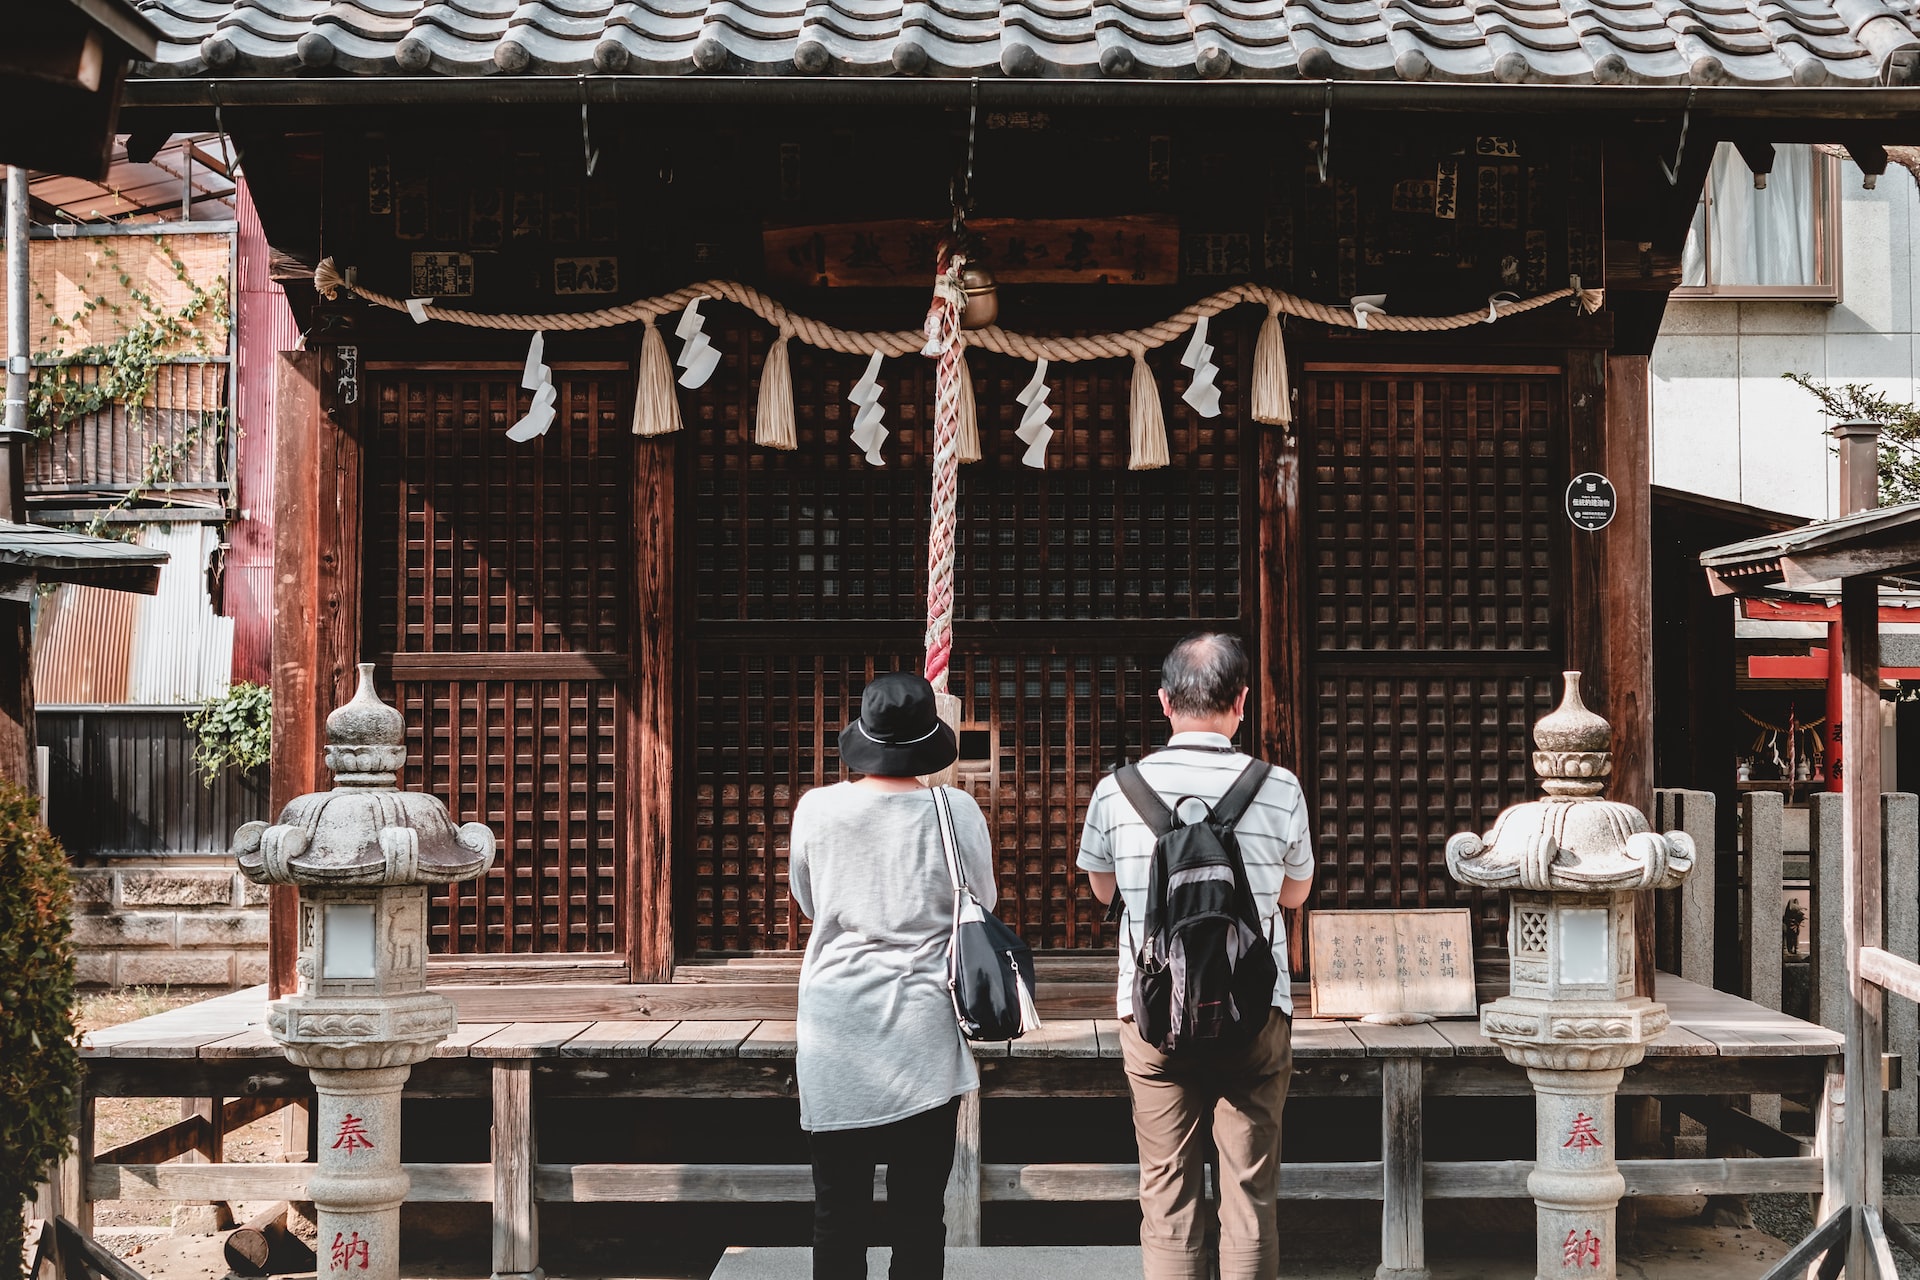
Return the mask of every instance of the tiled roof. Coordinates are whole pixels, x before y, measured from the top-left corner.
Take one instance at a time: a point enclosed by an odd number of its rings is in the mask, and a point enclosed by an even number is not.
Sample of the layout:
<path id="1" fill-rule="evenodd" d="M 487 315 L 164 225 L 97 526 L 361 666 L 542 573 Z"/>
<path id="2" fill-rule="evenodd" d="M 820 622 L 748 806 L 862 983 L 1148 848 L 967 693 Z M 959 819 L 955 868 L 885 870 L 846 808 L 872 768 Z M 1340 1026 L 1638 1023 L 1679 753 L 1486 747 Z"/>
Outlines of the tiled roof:
<path id="1" fill-rule="evenodd" d="M 1647 85 L 1866 86 L 1920 82 L 1920 23 L 1907 0 L 432 0 L 141 0 L 140 8 L 165 34 L 157 59 L 139 69 L 145 77 L 283 75 L 323 68 L 360 75 L 778 75 L 1322 79 Z"/>

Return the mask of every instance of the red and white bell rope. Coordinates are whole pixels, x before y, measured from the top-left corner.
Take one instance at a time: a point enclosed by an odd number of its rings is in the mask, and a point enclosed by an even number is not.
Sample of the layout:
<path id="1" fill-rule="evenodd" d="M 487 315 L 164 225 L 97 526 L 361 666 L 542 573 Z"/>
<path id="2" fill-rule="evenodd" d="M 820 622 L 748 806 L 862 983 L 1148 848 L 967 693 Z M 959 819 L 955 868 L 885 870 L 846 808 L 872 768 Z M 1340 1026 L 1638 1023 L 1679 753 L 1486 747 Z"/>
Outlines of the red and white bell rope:
<path id="1" fill-rule="evenodd" d="M 952 643 L 958 462 L 957 445 L 960 428 L 964 341 L 960 327 L 960 315 L 965 296 L 959 280 L 964 258 L 953 254 L 935 281 L 934 297 L 926 323 L 927 343 L 922 353 L 937 357 L 935 404 L 935 442 L 932 471 L 925 676 L 936 692 L 947 692 Z"/>

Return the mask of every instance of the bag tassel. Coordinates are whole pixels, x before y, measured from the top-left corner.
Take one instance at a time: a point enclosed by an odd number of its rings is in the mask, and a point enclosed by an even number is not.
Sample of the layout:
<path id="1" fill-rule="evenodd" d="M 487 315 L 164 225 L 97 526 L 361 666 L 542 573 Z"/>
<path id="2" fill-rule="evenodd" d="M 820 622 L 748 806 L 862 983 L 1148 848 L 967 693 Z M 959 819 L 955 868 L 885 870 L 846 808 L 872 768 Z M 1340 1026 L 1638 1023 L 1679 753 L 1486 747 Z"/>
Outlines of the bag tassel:
<path id="1" fill-rule="evenodd" d="M 680 431 L 683 425 L 674 389 L 673 367 L 662 336 L 652 320 L 647 319 L 644 325 L 632 428 L 634 435 L 652 437 Z"/>
<path id="2" fill-rule="evenodd" d="M 1031 990 L 1015 966 L 1014 980 L 1020 1011 L 1020 1031 L 1022 1035 L 1038 1030 L 1042 1025 Z"/>
<path id="3" fill-rule="evenodd" d="M 1170 462 L 1164 414 L 1157 383 L 1146 361 L 1144 350 L 1135 350 L 1131 390 L 1130 413 L 1131 454 L 1128 468 L 1134 471 L 1165 468 Z"/>
<path id="4" fill-rule="evenodd" d="M 1282 323 L 1278 304 L 1270 301 L 1267 316 L 1258 333 L 1252 372 L 1252 416 L 1259 423 L 1287 427 L 1292 422 L 1291 401 Z"/>
<path id="5" fill-rule="evenodd" d="M 772 449 L 790 451 L 797 449 L 797 439 L 788 347 L 789 333 L 783 329 L 775 337 L 763 363 L 755 422 L 754 443 Z"/>
<path id="6" fill-rule="evenodd" d="M 978 431 L 974 387 L 970 369 L 963 351 L 959 364 L 960 383 L 958 405 L 958 425 L 956 441 L 956 460 L 963 464 L 980 462 L 982 456 L 981 445 Z"/>

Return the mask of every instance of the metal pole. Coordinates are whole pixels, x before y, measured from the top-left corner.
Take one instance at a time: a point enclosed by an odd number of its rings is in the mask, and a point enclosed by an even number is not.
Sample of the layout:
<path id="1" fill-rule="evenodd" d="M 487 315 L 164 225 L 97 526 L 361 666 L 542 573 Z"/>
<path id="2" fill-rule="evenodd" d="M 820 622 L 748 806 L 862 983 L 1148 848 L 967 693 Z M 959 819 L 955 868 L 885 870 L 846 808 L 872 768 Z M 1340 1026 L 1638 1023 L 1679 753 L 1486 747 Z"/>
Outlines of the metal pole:
<path id="1" fill-rule="evenodd" d="M 6 232 L 8 279 L 8 316 L 7 373 L 4 425 L 0 430 L 0 519 L 21 521 L 24 507 L 21 443 L 28 435 L 27 400 L 31 366 L 31 291 L 28 177 L 23 167 L 7 167 Z"/>
<path id="2" fill-rule="evenodd" d="M 6 232 L 8 272 L 8 370 L 4 426 L 9 431 L 26 429 L 27 388 L 30 371 L 30 304 L 31 298 L 27 177 L 23 169 L 9 165 L 7 169 Z"/>

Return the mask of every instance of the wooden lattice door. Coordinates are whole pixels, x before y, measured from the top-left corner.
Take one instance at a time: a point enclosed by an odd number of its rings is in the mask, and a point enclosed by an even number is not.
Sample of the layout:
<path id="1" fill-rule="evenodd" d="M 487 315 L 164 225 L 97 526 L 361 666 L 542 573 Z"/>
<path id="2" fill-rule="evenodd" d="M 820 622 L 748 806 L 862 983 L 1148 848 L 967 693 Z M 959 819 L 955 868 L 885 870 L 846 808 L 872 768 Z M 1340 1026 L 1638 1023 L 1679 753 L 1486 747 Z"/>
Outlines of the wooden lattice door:
<path id="1" fill-rule="evenodd" d="M 392 696 L 408 722 L 407 785 L 447 800 L 456 822 L 488 822 L 500 842 L 496 865 L 485 879 L 434 891 L 430 907 L 431 949 L 436 953 L 603 953 L 623 950 L 627 694 L 632 525 L 631 394 L 626 366 L 554 366 L 556 417 L 546 436 L 522 445 L 508 441 L 503 432 L 529 407 L 518 365 L 442 368 L 372 366 L 367 475 L 367 649 L 391 674 Z"/>
<path id="2" fill-rule="evenodd" d="M 1168 396 L 1172 468 L 1146 473 L 1128 471 L 1128 361 L 1056 366 L 1050 380 L 1055 430 L 1045 471 L 1021 466 L 1016 397 L 1032 366 L 980 354 L 972 358 L 984 460 L 961 468 L 952 691 L 962 699 L 962 783 L 972 788 L 997 836 L 1001 913 L 1038 949 L 1112 946 L 1112 931 L 1073 864 L 1090 791 L 1108 768 L 1164 742 L 1166 728 L 1153 699 L 1160 655 L 1195 625 L 1249 626 L 1242 560 L 1241 334 L 1216 330 L 1224 414 L 1198 420 L 1173 398 L 1183 385 L 1170 358 L 1159 372 Z M 852 415 L 845 396 L 865 362 L 792 346 L 799 448 L 779 454 L 749 444 L 754 387 L 769 335 L 738 325 L 714 334 L 729 360 L 690 409 L 684 568 L 693 596 L 692 771 L 676 874 L 680 947 L 706 954 L 797 949 L 807 933 L 785 885 L 788 830 L 793 806 L 805 789 L 840 779 L 837 736 L 875 672 L 918 668 L 922 657 L 932 384 L 926 360 L 891 360 L 885 368 L 886 467 L 867 466 L 844 437 Z"/>
<path id="3" fill-rule="evenodd" d="M 1560 424 L 1564 419 L 1564 382 L 1555 369 L 1348 371 L 1310 366 L 1302 397 L 1301 447 L 1309 456 L 1304 503 L 1310 554 L 1305 579 L 1319 877 L 1316 901 L 1327 907 L 1471 906 L 1479 949 L 1500 951 L 1505 927 L 1503 896 L 1462 888 L 1446 872 L 1443 844 L 1454 831 L 1486 831 L 1501 808 L 1532 796 L 1530 725 L 1551 707 L 1562 626 L 1555 581 Z"/>

